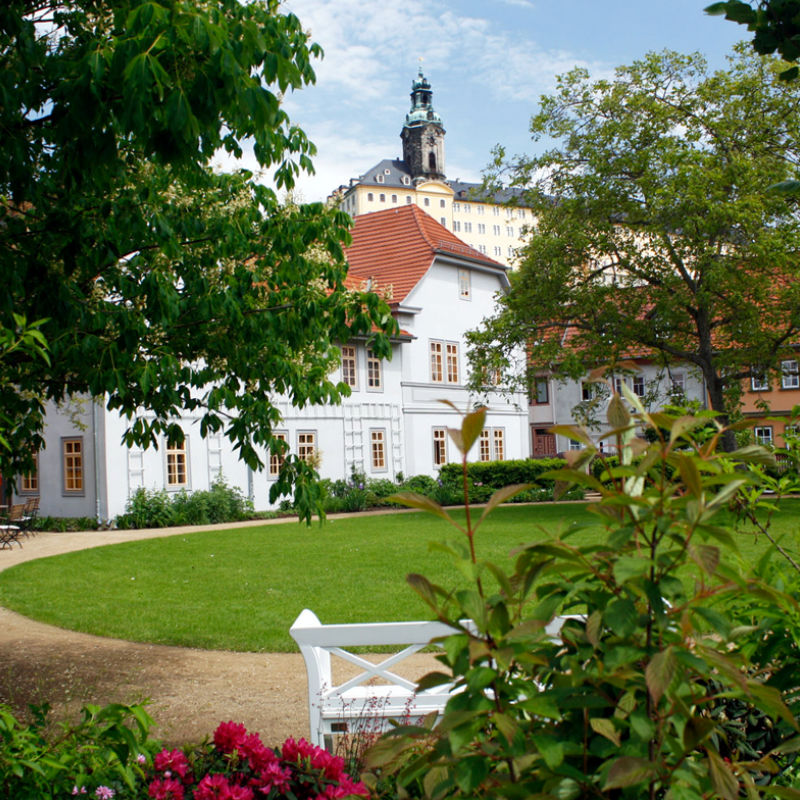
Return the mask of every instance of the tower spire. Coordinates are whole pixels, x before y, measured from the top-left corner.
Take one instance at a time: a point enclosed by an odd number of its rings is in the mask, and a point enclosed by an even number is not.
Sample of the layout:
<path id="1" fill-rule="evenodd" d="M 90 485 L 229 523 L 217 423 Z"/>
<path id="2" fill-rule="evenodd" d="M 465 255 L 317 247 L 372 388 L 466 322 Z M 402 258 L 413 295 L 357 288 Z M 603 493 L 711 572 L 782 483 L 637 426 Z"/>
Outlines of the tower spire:
<path id="1" fill-rule="evenodd" d="M 430 83 L 423 73 L 422 58 L 419 58 L 418 76 L 412 81 L 411 98 L 411 110 L 407 113 L 401 135 L 403 146 L 403 157 L 415 182 L 426 180 L 445 180 L 444 138 L 445 132 L 441 118 L 434 109 L 432 100 L 433 92 Z"/>

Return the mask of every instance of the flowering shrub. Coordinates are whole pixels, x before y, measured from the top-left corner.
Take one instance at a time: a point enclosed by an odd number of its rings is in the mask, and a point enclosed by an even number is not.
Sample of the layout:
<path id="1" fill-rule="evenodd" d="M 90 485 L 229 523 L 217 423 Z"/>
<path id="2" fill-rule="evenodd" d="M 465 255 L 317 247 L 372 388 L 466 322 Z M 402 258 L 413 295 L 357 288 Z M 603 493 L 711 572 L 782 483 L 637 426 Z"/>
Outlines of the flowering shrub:
<path id="1" fill-rule="evenodd" d="M 257 734 L 247 732 L 244 726 L 231 721 L 220 724 L 213 736 L 213 742 L 188 755 L 180 750 L 163 750 L 155 756 L 147 794 L 153 800 L 272 800 L 285 797 L 294 800 L 332 800 L 349 797 L 366 797 L 369 791 L 362 783 L 353 781 L 345 771 L 343 759 L 309 743 L 304 739 L 288 738 L 280 749 L 267 748 Z"/>

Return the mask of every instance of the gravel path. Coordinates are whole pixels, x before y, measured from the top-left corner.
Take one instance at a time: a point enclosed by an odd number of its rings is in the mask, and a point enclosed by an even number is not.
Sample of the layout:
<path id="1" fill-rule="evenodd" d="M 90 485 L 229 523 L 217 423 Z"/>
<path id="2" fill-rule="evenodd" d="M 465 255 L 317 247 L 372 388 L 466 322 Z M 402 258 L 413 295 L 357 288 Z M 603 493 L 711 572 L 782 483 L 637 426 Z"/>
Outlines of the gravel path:
<path id="1" fill-rule="evenodd" d="M 306 670 L 299 654 L 262 654 L 204 650 L 142 644 L 73 632 L 34 621 L 0 607 L 0 702 L 8 703 L 20 713 L 31 703 L 49 702 L 58 718 L 75 713 L 85 703 L 133 702 L 150 699 L 149 712 L 157 722 L 154 734 L 170 744 L 188 744 L 210 735 L 219 722 L 231 719 L 262 735 L 265 742 L 279 744 L 286 736 L 308 736 Z M 266 524 L 259 521 L 231 525 L 132 531 L 111 531 L 71 533 L 41 533 L 23 542 L 23 549 L 0 550 L 0 570 L 31 559 L 108 544 L 210 529 Z M 431 667 L 431 656 L 422 656 L 410 666 L 417 676 Z"/>

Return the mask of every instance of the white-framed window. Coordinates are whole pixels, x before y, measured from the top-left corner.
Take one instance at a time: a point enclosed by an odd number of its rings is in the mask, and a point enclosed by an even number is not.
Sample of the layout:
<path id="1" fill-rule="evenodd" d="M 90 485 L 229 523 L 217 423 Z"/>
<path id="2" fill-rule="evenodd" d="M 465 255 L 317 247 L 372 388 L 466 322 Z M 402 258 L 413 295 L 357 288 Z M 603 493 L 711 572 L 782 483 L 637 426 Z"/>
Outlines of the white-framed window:
<path id="1" fill-rule="evenodd" d="M 270 454 L 269 463 L 269 469 L 268 473 L 270 477 L 277 477 L 285 459 L 285 453 L 275 454 Z M 288 442 L 288 437 L 286 432 L 273 432 L 272 436 L 275 439 L 284 442 Z"/>
<path id="2" fill-rule="evenodd" d="M 456 202 L 454 202 L 453 205 L 453 211 L 455 212 L 459 212 L 460 210 L 460 203 Z"/>
<path id="3" fill-rule="evenodd" d="M 622 395 L 622 386 L 627 383 L 623 377 L 616 376 L 614 379 L 614 390 L 617 395 Z"/>
<path id="4" fill-rule="evenodd" d="M 358 384 L 357 361 L 357 354 L 355 346 L 341 346 L 341 363 L 342 381 L 353 388 L 357 388 Z"/>
<path id="5" fill-rule="evenodd" d="M 484 462 L 491 461 L 501 461 L 505 459 L 505 434 L 503 428 L 484 428 L 479 437 L 479 460 Z"/>
<path id="6" fill-rule="evenodd" d="M 482 215 L 486 212 L 484 206 L 479 205 L 477 206 L 476 207 L 476 212 L 478 215 Z"/>
<path id="7" fill-rule="evenodd" d="M 641 398 L 645 396 L 645 381 L 644 376 L 638 375 L 634 375 L 632 381 L 632 391 L 636 396 Z"/>
<path id="8" fill-rule="evenodd" d="M 521 208 L 517 210 L 517 214 L 518 218 L 523 219 L 525 218 L 525 209 Z"/>
<path id="9" fill-rule="evenodd" d="M 443 427 L 437 427 L 432 430 L 433 442 L 433 462 L 434 466 L 439 466 L 447 463 L 447 430 Z"/>
<path id="10" fill-rule="evenodd" d="M 19 489 L 20 494 L 38 494 L 39 490 L 39 482 L 38 478 L 39 466 L 39 453 L 33 454 L 34 464 L 33 468 L 30 472 L 22 474 L 20 478 Z"/>
<path id="11" fill-rule="evenodd" d="M 381 193 L 379 196 L 379 200 L 381 203 L 385 203 L 386 197 L 384 193 Z"/>
<path id="12" fill-rule="evenodd" d="M 459 364 L 458 343 L 446 342 L 446 349 L 447 383 L 459 383 Z"/>
<path id="13" fill-rule="evenodd" d="M 412 202 L 412 197 L 407 195 L 405 198 L 405 203 L 407 204 L 411 204 Z"/>
<path id="14" fill-rule="evenodd" d="M 472 231 L 472 223 L 470 222 L 465 222 L 464 225 L 464 232 L 467 233 L 471 233 Z"/>
<path id="15" fill-rule="evenodd" d="M 486 230 L 486 228 L 485 224 L 481 223 L 480 222 L 477 226 L 477 230 L 478 234 L 485 234 Z"/>
<path id="16" fill-rule="evenodd" d="M 374 200 L 374 194 L 370 192 L 367 194 L 367 198 L 368 202 L 373 202 Z"/>
<path id="17" fill-rule="evenodd" d="M 596 384 L 589 382 L 582 382 L 581 387 L 582 401 L 590 401 L 594 399 L 596 394 Z"/>
<path id="18" fill-rule="evenodd" d="M 316 457 L 316 431 L 300 431 L 297 435 L 297 454 L 299 458 L 307 462 L 313 461 Z"/>
<path id="19" fill-rule="evenodd" d="M 757 444 L 771 446 L 773 443 L 773 430 L 772 426 L 756 426 L 754 429 L 755 440 Z"/>
<path id="20" fill-rule="evenodd" d="M 798 370 L 798 361 L 793 359 L 791 360 L 785 360 L 781 362 L 781 384 L 783 389 L 793 389 L 800 388 L 800 373 Z"/>
<path id="21" fill-rule="evenodd" d="M 384 183 L 384 175 L 380 174 L 379 174 L 375 176 L 378 183 Z"/>
<path id="22" fill-rule="evenodd" d="M 440 220 L 440 224 L 444 227 L 446 228 L 447 226 L 447 221 L 445 217 L 441 217 Z"/>
<path id="23" fill-rule="evenodd" d="M 502 248 L 499 246 L 494 246 L 493 251 L 495 256 L 501 257 L 502 255 Z"/>
<path id="24" fill-rule="evenodd" d="M 495 216 L 499 216 L 500 214 L 500 208 L 497 206 L 493 206 L 493 215 Z"/>
<path id="25" fill-rule="evenodd" d="M 501 232 L 501 230 L 500 225 L 495 224 L 494 226 L 493 224 L 493 234 L 497 236 L 499 236 Z"/>
<path id="26" fill-rule="evenodd" d="M 578 451 L 583 449 L 583 445 L 580 441 L 572 439 L 568 439 L 569 443 L 568 447 L 570 451 Z"/>
<path id="27" fill-rule="evenodd" d="M 487 249 L 485 245 L 479 243 L 478 248 L 479 252 L 483 253 L 481 254 L 485 254 L 487 253 Z"/>
<path id="28" fill-rule="evenodd" d="M 685 393 L 685 375 L 681 372 L 675 372 L 671 374 L 671 389 L 672 393 L 681 395 Z"/>
<path id="29" fill-rule="evenodd" d="M 514 237 L 515 233 L 514 232 L 514 227 L 512 226 L 507 226 L 506 229 L 506 235 L 510 237 Z"/>
<path id="30" fill-rule="evenodd" d="M 402 180 L 403 185 L 410 185 L 411 181 L 410 177 L 406 175 L 404 175 L 401 180 Z"/>
<path id="31" fill-rule="evenodd" d="M 175 488 L 186 487 L 188 484 L 188 472 L 187 461 L 186 440 L 179 442 L 167 442 L 166 451 L 166 482 L 168 488 Z"/>
<path id="32" fill-rule="evenodd" d="M 459 298 L 465 300 L 471 300 L 471 275 L 469 270 L 465 269 L 458 269 L 458 278 Z"/>
<path id="33" fill-rule="evenodd" d="M 83 437 L 62 438 L 62 473 L 63 477 L 62 484 L 63 494 L 84 494 L 84 482 Z"/>
<path id="34" fill-rule="evenodd" d="M 445 208 L 446 206 L 446 202 L 444 199 L 440 199 L 440 208 Z"/>
<path id="35" fill-rule="evenodd" d="M 371 350 L 367 350 L 367 388 L 374 391 L 383 390 L 382 375 L 382 362 Z"/>
<path id="36" fill-rule="evenodd" d="M 396 194 L 392 194 L 391 197 L 391 201 L 393 204 L 397 204 L 398 200 L 398 198 Z"/>
<path id="37" fill-rule="evenodd" d="M 387 469 L 386 458 L 386 451 L 385 442 L 386 434 L 384 429 L 372 429 L 370 432 L 371 458 L 372 469 L 376 471 L 384 471 Z"/>
<path id="38" fill-rule="evenodd" d="M 453 231 L 456 232 L 460 232 L 461 228 L 461 222 L 454 219 L 453 224 Z"/>
<path id="39" fill-rule="evenodd" d="M 769 390 L 769 381 L 766 372 L 754 367 L 751 370 L 751 391 L 764 391 Z"/>
<path id="40" fill-rule="evenodd" d="M 493 428 L 492 431 L 493 455 L 493 460 L 498 461 L 503 461 L 505 458 L 505 434 L 503 428 Z"/>
<path id="41" fill-rule="evenodd" d="M 430 205 L 430 199 L 429 197 L 425 197 L 423 200 L 424 206 L 429 207 Z"/>
<path id="42" fill-rule="evenodd" d="M 443 359 L 443 343 L 439 341 L 432 341 L 430 344 L 430 371 L 431 381 L 436 382 L 443 382 L 444 378 Z"/>
<path id="43" fill-rule="evenodd" d="M 466 203 L 465 203 L 463 209 L 464 213 L 468 214 L 471 213 L 471 208 L 470 204 Z"/>
<path id="44" fill-rule="evenodd" d="M 514 257 L 515 255 L 515 251 L 514 247 L 510 246 L 508 246 L 507 251 L 507 257 L 510 259 Z"/>

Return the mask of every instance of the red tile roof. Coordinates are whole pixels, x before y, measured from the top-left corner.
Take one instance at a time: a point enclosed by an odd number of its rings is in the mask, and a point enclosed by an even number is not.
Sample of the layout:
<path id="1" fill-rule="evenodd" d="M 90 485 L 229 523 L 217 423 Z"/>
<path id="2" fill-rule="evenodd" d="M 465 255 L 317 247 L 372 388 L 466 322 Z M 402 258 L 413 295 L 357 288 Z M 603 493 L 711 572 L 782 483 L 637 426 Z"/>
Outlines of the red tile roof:
<path id="1" fill-rule="evenodd" d="M 505 271 L 506 267 L 466 244 L 416 205 L 409 204 L 399 207 L 357 216 L 352 231 L 352 244 L 345 251 L 349 266 L 347 285 L 353 288 L 365 288 L 365 282 L 372 280 L 369 288 L 379 292 L 391 286 L 392 292 L 390 302 L 401 304 L 427 272 L 437 254 L 445 254 Z"/>

